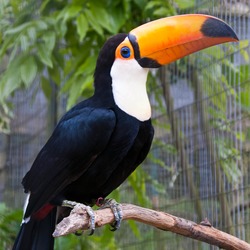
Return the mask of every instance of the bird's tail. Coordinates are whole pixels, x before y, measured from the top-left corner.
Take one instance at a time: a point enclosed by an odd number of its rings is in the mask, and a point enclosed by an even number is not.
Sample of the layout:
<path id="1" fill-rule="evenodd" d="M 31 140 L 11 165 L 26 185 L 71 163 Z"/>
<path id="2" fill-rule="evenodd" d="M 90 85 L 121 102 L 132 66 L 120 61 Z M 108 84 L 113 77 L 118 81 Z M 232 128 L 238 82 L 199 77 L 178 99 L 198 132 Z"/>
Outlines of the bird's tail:
<path id="1" fill-rule="evenodd" d="M 44 219 L 40 220 L 31 217 L 29 221 L 26 223 L 22 223 L 21 228 L 13 246 L 13 250 L 53 250 L 54 243 L 54 239 L 52 235 L 53 232 L 55 228 L 56 218 L 56 208 L 54 208 Z"/>

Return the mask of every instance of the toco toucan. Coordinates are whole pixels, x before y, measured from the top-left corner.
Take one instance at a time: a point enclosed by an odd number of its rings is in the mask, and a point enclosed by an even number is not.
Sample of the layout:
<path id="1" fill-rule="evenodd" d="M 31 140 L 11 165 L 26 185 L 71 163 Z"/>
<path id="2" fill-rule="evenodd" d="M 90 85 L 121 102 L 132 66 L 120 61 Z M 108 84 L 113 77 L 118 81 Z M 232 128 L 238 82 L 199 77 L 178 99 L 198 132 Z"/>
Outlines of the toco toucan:
<path id="1" fill-rule="evenodd" d="M 145 158 L 149 152 L 154 133 L 151 123 L 151 108 L 146 89 L 147 74 L 150 68 L 158 68 L 194 52 L 214 45 L 231 41 L 238 41 L 236 34 L 225 22 L 211 16 L 196 14 L 169 17 L 156 20 L 137 27 L 127 34 L 119 34 L 112 37 L 105 43 L 99 54 L 94 74 L 94 93 L 92 97 L 79 103 L 66 113 L 61 119 L 47 142 L 38 154 L 31 168 L 23 179 L 22 183 L 25 191 L 28 195 L 25 204 L 23 221 L 13 249 L 28 250 L 44 250 L 53 249 L 53 239 L 52 234 L 55 227 L 58 210 L 64 200 L 69 200 L 93 206 L 99 197 L 105 198 L 127 178 Z"/>

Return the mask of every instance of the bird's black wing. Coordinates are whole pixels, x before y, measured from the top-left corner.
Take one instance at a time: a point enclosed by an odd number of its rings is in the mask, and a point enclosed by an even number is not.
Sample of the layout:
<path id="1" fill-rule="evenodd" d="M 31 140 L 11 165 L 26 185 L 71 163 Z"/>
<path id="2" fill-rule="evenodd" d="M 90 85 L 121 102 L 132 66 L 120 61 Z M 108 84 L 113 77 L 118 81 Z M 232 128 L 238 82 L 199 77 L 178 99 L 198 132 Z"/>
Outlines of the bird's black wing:
<path id="1" fill-rule="evenodd" d="M 26 217 L 42 208 L 47 203 L 56 197 L 68 185 L 73 181 L 79 178 L 88 168 L 94 160 L 105 148 L 109 141 L 116 124 L 116 118 L 114 113 L 111 109 L 91 108 L 85 108 L 69 112 L 64 116 L 55 129 L 52 135 L 40 152 L 34 162 L 30 170 L 24 178 L 22 183 L 26 192 L 30 192 L 29 202 L 24 216 Z"/>

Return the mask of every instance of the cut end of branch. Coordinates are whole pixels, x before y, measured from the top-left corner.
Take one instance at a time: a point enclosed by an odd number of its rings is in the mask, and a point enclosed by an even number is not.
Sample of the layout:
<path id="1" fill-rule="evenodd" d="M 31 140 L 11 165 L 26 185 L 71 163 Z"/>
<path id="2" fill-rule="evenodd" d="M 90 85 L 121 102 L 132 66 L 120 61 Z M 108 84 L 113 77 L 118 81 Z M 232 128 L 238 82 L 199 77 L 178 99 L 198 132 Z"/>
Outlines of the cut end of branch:
<path id="1" fill-rule="evenodd" d="M 64 218 L 56 227 L 56 228 L 53 234 L 53 237 L 58 237 L 67 235 L 73 233 L 77 232 L 79 230 L 87 230 L 89 227 L 89 218 L 86 211 L 85 206 L 81 206 L 81 204 L 77 204 L 72 210 L 69 216 Z"/>

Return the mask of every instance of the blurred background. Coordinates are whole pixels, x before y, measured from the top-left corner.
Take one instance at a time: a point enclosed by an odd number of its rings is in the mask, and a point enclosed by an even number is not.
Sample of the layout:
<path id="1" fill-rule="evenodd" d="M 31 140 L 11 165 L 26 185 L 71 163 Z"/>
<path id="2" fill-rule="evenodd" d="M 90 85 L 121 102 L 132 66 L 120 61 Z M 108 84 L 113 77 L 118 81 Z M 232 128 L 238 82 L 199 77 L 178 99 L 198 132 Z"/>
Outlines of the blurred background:
<path id="1" fill-rule="evenodd" d="M 215 227 L 250 242 L 250 64 L 249 60 L 250 20 L 250 2 L 246 0 L 180 0 L 176 1 L 160 0 L 109 0 L 105 1 L 69 0 L 1 0 L 0 5 L 0 249 L 10 249 L 21 221 L 24 196 L 21 180 L 30 167 L 37 154 L 48 138 L 63 113 L 79 101 L 88 97 L 93 93 L 92 77 L 98 52 L 107 38 L 119 32 L 127 32 L 138 25 L 157 18 L 178 14 L 195 13 L 202 13 L 216 16 L 228 23 L 237 33 L 241 42 L 222 45 L 207 49 L 173 63 L 157 71 L 152 71 L 148 79 L 148 91 L 153 108 L 153 121 L 155 129 L 155 138 L 150 154 L 147 159 L 118 190 L 109 196 L 121 202 L 131 203 L 167 212 L 199 223 L 206 218 Z M 130 221 L 124 221 L 120 230 L 114 233 L 107 227 L 96 230 L 95 235 L 90 237 L 70 235 L 56 240 L 55 249 L 123 249 L 134 250 L 167 249 L 219 249 L 200 242 Z"/>

